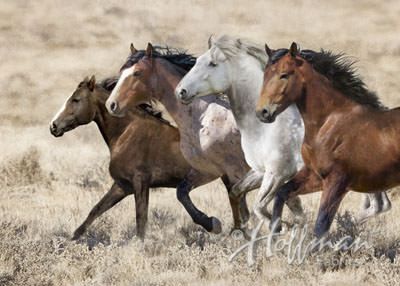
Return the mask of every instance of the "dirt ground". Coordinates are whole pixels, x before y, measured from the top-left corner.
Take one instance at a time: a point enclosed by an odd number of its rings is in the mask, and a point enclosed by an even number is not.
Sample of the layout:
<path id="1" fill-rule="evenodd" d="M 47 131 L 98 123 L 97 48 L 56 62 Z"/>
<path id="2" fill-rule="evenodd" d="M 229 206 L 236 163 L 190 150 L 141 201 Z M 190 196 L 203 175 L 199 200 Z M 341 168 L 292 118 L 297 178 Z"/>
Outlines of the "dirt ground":
<path id="1" fill-rule="evenodd" d="M 53 138 L 48 131 L 49 121 L 83 78 L 94 73 L 99 78 L 115 74 L 129 52 L 129 45 L 132 41 L 137 48 L 144 48 L 148 42 L 186 49 L 197 56 L 206 50 L 209 34 L 228 34 L 249 38 L 261 44 L 267 42 L 271 48 L 288 47 L 293 40 L 305 48 L 343 51 L 359 60 L 357 66 L 364 80 L 390 107 L 399 106 L 400 38 L 400 1 L 288 1 L 284 0 L 252 1 L 177 1 L 120 1 L 0 0 L 0 80 L 2 88 L 0 99 L 0 285 L 294 285 L 396 285 L 400 284 L 399 231 L 400 202 L 395 189 L 389 193 L 394 205 L 390 212 L 373 219 L 361 226 L 354 224 L 362 196 L 353 193 L 347 196 L 339 211 L 341 220 L 334 222 L 333 235 L 348 234 L 367 237 L 373 248 L 355 253 L 321 253 L 308 258 L 302 265 L 288 265 L 285 253 L 267 259 L 261 252 L 254 267 L 248 267 L 243 253 L 230 263 L 227 258 L 244 242 L 228 236 L 232 222 L 227 195 L 219 180 L 192 192 L 195 203 L 208 214 L 219 217 L 223 223 L 223 234 L 212 236 L 193 224 L 189 216 L 177 200 L 173 189 L 154 190 L 151 194 L 149 224 L 145 243 L 135 238 L 134 198 L 129 197 L 95 222 L 86 236 L 77 243 L 69 240 L 73 231 L 83 220 L 91 208 L 112 184 L 108 172 L 108 151 L 95 125 L 81 127 L 59 138 Z M 309 223 L 314 223 L 319 200 L 319 193 L 303 197 Z"/>

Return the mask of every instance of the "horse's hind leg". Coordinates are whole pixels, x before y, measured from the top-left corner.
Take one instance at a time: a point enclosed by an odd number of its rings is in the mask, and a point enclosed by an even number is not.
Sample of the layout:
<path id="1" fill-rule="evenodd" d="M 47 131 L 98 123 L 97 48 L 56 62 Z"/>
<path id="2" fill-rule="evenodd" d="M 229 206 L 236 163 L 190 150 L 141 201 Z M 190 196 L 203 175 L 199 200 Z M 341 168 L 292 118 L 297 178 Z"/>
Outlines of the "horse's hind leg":
<path id="1" fill-rule="evenodd" d="M 378 214 L 383 203 L 381 193 L 371 193 L 364 195 L 364 198 L 365 196 L 362 208 L 363 207 L 360 213 L 358 221 L 360 223 L 364 223 L 369 218 Z"/>
<path id="2" fill-rule="evenodd" d="M 177 189 L 177 197 L 186 210 L 189 214 L 195 223 L 200 225 L 204 228 L 209 232 L 220 233 L 222 229 L 220 221 L 214 217 L 209 217 L 197 208 L 193 203 L 190 198 L 189 194 L 192 189 L 205 183 L 210 182 L 213 178 L 205 175 L 196 170 L 192 169 L 183 181 L 178 184 Z"/>
<path id="3" fill-rule="evenodd" d="M 382 205 L 380 211 L 381 213 L 386 212 L 390 210 L 392 205 L 391 206 L 391 202 L 386 192 L 385 191 L 380 193 L 382 200 Z"/>
<path id="4" fill-rule="evenodd" d="M 364 207 L 361 212 L 360 217 L 358 220 L 359 223 L 363 223 L 369 218 L 375 216 L 379 214 L 387 211 L 391 209 L 391 203 L 386 193 L 387 192 L 380 192 L 378 193 L 372 193 L 365 195 L 365 199 L 363 207 Z"/>
<path id="5" fill-rule="evenodd" d="M 249 213 L 246 200 L 246 196 L 244 195 L 237 199 L 229 195 L 232 189 L 233 185 L 229 179 L 228 176 L 225 175 L 221 177 L 221 178 L 228 192 L 230 205 L 231 207 L 234 223 L 234 228 L 241 228 L 245 221 L 244 220 L 248 221 Z"/>
<path id="6" fill-rule="evenodd" d="M 93 207 L 85 221 L 75 230 L 72 240 L 77 240 L 87 229 L 93 222 L 97 218 L 102 214 L 111 208 L 125 197 L 130 194 L 130 193 L 123 190 L 118 184 L 114 182 L 114 183 L 110 189 L 97 204 Z"/>

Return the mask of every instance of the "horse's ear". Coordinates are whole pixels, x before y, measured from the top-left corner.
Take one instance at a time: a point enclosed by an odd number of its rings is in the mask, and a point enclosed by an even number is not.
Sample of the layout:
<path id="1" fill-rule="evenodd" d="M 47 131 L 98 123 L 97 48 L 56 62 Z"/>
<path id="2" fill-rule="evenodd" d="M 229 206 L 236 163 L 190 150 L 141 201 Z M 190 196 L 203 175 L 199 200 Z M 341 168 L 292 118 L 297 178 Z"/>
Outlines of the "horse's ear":
<path id="1" fill-rule="evenodd" d="M 146 55 L 147 57 L 152 58 L 154 48 L 153 47 L 151 43 L 148 43 L 146 50 Z"/>
<path id="2" fill-rule="evenodd" d="M 93 91 L 95 87 L 96 79 L 95 80 L 95 75 L 92 75 L 90 79 L 87 83 L 87 85 L 90 91 Z"/>
<path id="3" fill-rule="evenodd" d="M 132 54 L 138 53 L 137 52 L 137 50 L 134 46 L 132 42 L 130 45 L 130 50 Z"/>
<path id="4" fill-rule="evenodd" d="M 210 35 L 209 39 L 208 40 L 208 48 L 210 49 L 212 45 L 212 36 L 214 35 Z"/>
<path id="5" fill-rule="evenodd" d="M 293 42 L 290 47 L 289 51 L 291 56 L 293 57 L 297 57 L 296 56 L 298 53 L 298 47 L 296 43 L 294 42 Z"/>
<path id="6" fill-rule="evenodd" d="M 273 52 L 265 42 L 265 50 L 269 58 L 271 58 L 271 57 L 273 53 Z"/>

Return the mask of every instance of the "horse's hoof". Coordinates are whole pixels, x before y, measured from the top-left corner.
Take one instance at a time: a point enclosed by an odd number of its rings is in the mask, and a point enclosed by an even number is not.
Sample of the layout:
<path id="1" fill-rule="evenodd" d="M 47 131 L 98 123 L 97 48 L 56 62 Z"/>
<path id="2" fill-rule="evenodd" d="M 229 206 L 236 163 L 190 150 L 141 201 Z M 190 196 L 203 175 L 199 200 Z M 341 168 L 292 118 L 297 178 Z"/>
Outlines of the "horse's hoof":
<path id="1" fill-rule="evenodd" d="M 79 228 L 76 230 L 75 231 L 72 238 L 71 239 L 72 241 L 76 241 L 77 240 L 82 236 L 85 231 L 85 229 L 81 229 Z"/>
<path id="2" fill-rule="evenodd" d="M 230 233 L 230 236 L 235 240 L 243 240 L 245 236 L 245 234 L 243 230 L 238 228 L 233 228 Z"/>
<path id="3" fill-rule="evenodd" d="M 239 228 L 233 228 L 230 233 L 231 238 L 232 238 L 235 240 L 241 240 L 245 239 L 246 240 L 250 240 L 251 238 L 251 230 L 247 229 L 248 228 L 243 229 Z"/>
<path id="4" fill-rule="evenodd" d="M 215 234 L 218 234 L 222 232 L 222 225 L 220 221 L 216 218 L 215 217 L 211 217 L 212 227 L 212 228 L 211 232 Z"/>
<path id="5" fill-rule="evenodd" d="M 74 241 L 78 240 L 81 235 L 78 235 L 74 233 L 73 238 L 72 236 L 71 241 Z"/>

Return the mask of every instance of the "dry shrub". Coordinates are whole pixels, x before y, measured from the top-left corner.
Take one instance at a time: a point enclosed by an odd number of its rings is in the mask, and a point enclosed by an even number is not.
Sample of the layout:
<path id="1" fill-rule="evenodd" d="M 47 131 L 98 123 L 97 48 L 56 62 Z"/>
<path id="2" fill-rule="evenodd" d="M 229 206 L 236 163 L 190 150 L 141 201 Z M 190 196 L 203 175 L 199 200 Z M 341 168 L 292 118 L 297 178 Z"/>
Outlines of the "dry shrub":
<path id="1" fill-rule="evenodd" d="M 0 169 L 0 181 L 2 185 L 9 186 L 25 186 L 33 184 L 49 182 L 50 177 L 46 175 L 41 167 L 40 162 L 40 154 L 37 148 L 32 147 L 25 151 L 20 157 L 9 159 Z"/>

